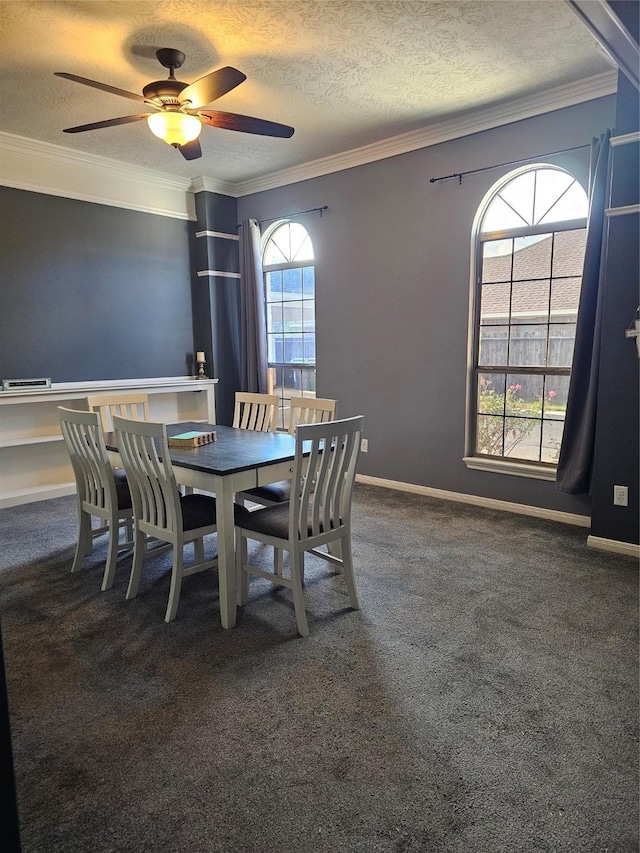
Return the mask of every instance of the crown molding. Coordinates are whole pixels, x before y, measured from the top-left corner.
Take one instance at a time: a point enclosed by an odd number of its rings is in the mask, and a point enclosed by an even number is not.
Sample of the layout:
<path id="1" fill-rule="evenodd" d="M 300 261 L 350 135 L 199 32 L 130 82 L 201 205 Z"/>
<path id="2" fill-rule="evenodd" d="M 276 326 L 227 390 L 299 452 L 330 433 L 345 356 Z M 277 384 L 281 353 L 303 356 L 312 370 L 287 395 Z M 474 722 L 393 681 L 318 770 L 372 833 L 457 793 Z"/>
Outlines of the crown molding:
<path id="1" fill-rule="evenodd" d="M 31 191 L 188 220 L 196 220 L 195 203 L 190 180 L 98 156 L 80 152 L 60 146 L 0 131 L 0 185 Z"/>
<path id="2" fill-rule="evenodd" d="M 206 191 L 236 198 L 337 172 L 423 148 L 613 94 L 617 91 L 617 71 L 612 71 L 536 94 L 442 120 L 413 131 L 263 176 L 234 183 L 205 176 L 188 179 L 0 131 L 0 185 L 195 221 L 195 193 Z"/>
<path id="3" fill-rule="evenodd" d="M 217 193 L 233 197 L 237 197 L 236 185 L 230 182 L 212 178 L 207 176 L 199 176 L 192 179 L 191 184 L 191 188 L 192 192 L 197 193 L 203 191 Z"/>
<path id="4" fill-rule="evenodd" d="M 518 121 L 613 94 L 617 92 L 617 71 L 608 72 L 542 92 L 464 114 L 440 121 L 416 130 L 361 147 L 235 184 L 233 195 L 240 197 L 377 161 Z"/>

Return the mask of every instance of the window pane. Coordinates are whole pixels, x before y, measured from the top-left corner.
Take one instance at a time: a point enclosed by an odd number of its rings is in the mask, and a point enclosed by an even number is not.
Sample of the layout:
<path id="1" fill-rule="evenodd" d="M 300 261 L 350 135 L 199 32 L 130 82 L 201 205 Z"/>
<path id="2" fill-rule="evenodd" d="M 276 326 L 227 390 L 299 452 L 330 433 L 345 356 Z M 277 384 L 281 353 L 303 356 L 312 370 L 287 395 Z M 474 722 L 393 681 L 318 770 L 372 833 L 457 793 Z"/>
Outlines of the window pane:
<path id="1" fill-rule="evenodd" d="M 282 275 L 281 271 L 266 272 L 266 297 L 268 302 L 282 299 Z"/>
<path id="2" fill-rule="evenodd" d="M 477 412 L 484 414 L 504 414 L 504 397 L 506 376 L 498 374 L 479 374 L 478 378 L 477 399 Z"/>
<path id="3" fill-rule="evenodd" d="M 508 344 L 508 335 L 509 331 L 508 326 L 481 326 L 480 331 L 479 366 L 498 366 L 507 364 Z"/>
<path id="4" fill-rule="evenodd" d="M 476 440 L 476 453 L 495 456 L 503 456 L 503 433 L 504 421 L 502 417 L 486 415 L 478 415 L 477 419 Z"/>
<path id="5" fill-rule="evenodd" d="M 574 179 L 566 173 L 552 169 L 540 169 L 535 172 L 536 180 L 534 224 L 546 221 L 559 221 L 568 217 L 555 215 L 549 218 L 549 211 L 555 205 L 566 190 L 574 183 Z"/>
<path id="6" fill-rule="evenodd" d="M 586 218 L 588 213 L 588 200 L 586 194 L 580 185 L 575 181 L 564 194 L 540 220 L 541 223 L 567 221 L 566 220 Z"/>
<path id="7" fill-rule="evenodd" d="M 542 436 L 541 461 L 548 463 L 557 464 L 558 461 L 564 425 L 564 421 L 544 421 L 542 428 Z"/>
<path id="8" fill-rule="evenodd" d="M 266 315 L 267 323 L 267 332 L 283 332 L 283 326 L 282 303 L 268 303 Z"/>
<path id="9" fill-rule="evenodd" d="M 576 317 L 579 302 L 581 285 L 581 278 L 565 278 L 561 279 L 553 279 L 551 283 L 551 315 L 562 313 L 566 315 L 567 319 L 572 319 Z M 555 319 L 563 319 L 559 317 Z"/>
<path id="10" fill-rule="evenodd" d="M 547 326 L 543 324 L 527 325 L 513 325 L 510 331 L 509 354 L 509 364 L 521 366 L 545 366 L 547 353 Z"/>
<path id="11" fill-rule="evenodd" d="M 552 235 L 534 236 L 514 239 L 513 280 L 539 278 L 548 278 L 551 274 L 551 259 Z"/>
<path id="12" fill-rule="evenodd" d="M 540 461 L 541 421 L 531 418 L 505 418 L 504 457 L 523 459 L 527 461 Z"/>
<path id="13" fill-rule="evenodd" d="M 283 397 L 299 396 L 302 389 L 302 372 L 300 368 L 287 367 L 283 372 L 284 380 Z"/>
<path id="14" fill-rule="evenodd" d="M 315 335 L 303 335 L 303 356 L 305 363 L 315 364 Z"/>
<path id="15" fill-rule="evenodd" d="M 283 334 L 284 344 L 284 354 L 283 361 L 289 363 L 296 361 L 300 361 L 302 358 L 302 338 L 300 334 Z"/>
<path id="16" fill-rule="evenodd" d="M 304 332 L 309 333 L 315 331 L 315 305 L 313 301 L 305 301 L 302 303 L 303 327 Z"/>
<path id="17" fill-rule="evenodd" d="M 572 276 L 581 277 L 583 270 L 584 253 L 586 237 L 586 229 L 580 229 L 562 232 L 558 232 L 555 236 L 553 255 L 553 276 Z"/>
<path id="18" fill-rule="evenodd" d="M 289 332 L 302 331 L 302 302 L 298 301 L 299 302 L 289 302 L 283 304 L 283 310 L 284 328 L 285 332 Z"/>
<path id="19" fill-rule="evenodd" d="M 530 223 L 525 220 L 502 199 L 498 196 L 492 201 L 483 217 L 481 229 L 483 233 L 521 227 Z"/>
<path id="20" fill-rule="evenodd" d="M 498 319 L 504 322 L 508 322 L 510 307 L 510 297 L 511 287 L 507 282 L 503 284 L 483 284 L 481 290 L 481 324 L 494 323 Z"/>
<path id="21" fill-rule="evenodd" d="M 302 294 L 302 270 L 299 268 L 282 270 L 283 282 L 283 293 L 282 295 L 284 300 L 301 298 Z"/>
<path id="22" fill-rule="evenodd" d="M 305 228 L 299 223 L 290 223 L 290 252 L 288 260 L 294 261 L 313 260 L 314 256 L 311 241 Z"/>
<path id="23" fill-rule="evenodd" d="M 532 224 L 532 220 L 534 203 L 534 172 L 532 171 L 521 175 L 511 181 L 504 187 L 500 190 L 499 195 L 511 207 L 519 214 L 521 224 Z"/>
<path id="24" fill-rule="evenodd" d="M 283 361 L 283 352 L 284 350 L 283 335 L 278 334 L 270 335 L 267 336 L 268 350 L 268 362 L 279 362 Z"/>
<path id="25" fill-rule="evenodd" d="M 286 256 L 280 247 L 271 239 L 268 243 L 264 253 L 263 262 L 265 266 L 273 264 L 278 264 L 285 263 L 287 260 Z"/>
<path id="26" fill-rule="evenodd" d="M 532 417 L 540 418 L 542 414 L 542 400 L 544 377 L 540 375 L 530 374 L 508 374 L 506 378 L 506 390 L 505 411 L 506 415 L 518 416 L 527 418 Z"/>
<path id="27" fill-rule="evenodd" d="M 543 415 L 545 419 L 554 420 L 564 420 L 566 413 L 566 409 L 570 378 L 569 376 L 560 376 L 554 375 L 545 377 L 545 394 Z"/>
<path id="28" fill-rule="evenodd" d="M 314 267 L 304 267 L 302 271 L 303 275 L 303 296 L 306 298 L 315 298 L 315 274 Z"/>
<path id="29" fill-rule="evenodd" d="M 489 282 L 510 281 L 511 277 L 511 268 L 513 240 L 506 240 L 488 241 L 483 243 L 483 257 L 482 280 L 485 283 Z"/>
<path id="30" fill-rule="evenodd" d="M 564 324 L 551 324 L 549 328 L 549 351 L 548 362 L 549 366 L 571 368 L 575 338 L 575 323 L 566 323 Z"/>
<path id="31" fill-rule="evenodd" d="M 525 321 L 536 322 L 546 322 L 548 318 L 550 284 L 548 280 L 542 281 L 532 281 L 514 282 L 512 290 L 512 323 Z"/>

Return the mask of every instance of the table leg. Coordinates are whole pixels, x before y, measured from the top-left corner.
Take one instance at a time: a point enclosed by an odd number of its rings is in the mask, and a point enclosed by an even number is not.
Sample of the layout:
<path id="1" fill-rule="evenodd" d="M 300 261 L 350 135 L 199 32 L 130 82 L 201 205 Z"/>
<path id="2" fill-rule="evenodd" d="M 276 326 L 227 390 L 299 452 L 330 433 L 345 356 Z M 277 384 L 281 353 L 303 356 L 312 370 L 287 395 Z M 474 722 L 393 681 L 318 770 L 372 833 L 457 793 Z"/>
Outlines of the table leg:
<path id="1" fill-rule="evenodd" d="M 233 628 L 236 622 L 236 586 L 235 563 L 235 539 L 233 506 L 234 492 L 229 478 L 221 477 L 216 479 L 215 488 L 217 507 L 218 568 L 220 613 L 222 627 L 226 629 Z"/>

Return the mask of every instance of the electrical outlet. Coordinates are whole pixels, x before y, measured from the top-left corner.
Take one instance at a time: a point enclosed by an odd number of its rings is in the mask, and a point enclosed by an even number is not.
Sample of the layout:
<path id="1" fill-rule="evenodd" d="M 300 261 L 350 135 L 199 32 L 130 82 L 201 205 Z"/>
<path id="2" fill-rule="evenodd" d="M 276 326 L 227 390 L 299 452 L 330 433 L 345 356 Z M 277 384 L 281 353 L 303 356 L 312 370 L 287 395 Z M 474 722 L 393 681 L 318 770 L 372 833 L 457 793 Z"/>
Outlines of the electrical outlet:
<path id="1" fill-rule="evenodd" d="M 368 439 L 362 437 L 361 442 L 361 451 L 364 452 L 368 452 Z"/>
<path id="2" fill-rule="evenodd" d="M 618 485 L 614 485 L 613 489 L 614 491 L 614 496 L 613 501 L 614 505 L 619 506 L 628 507 L 628 486 Z"/>

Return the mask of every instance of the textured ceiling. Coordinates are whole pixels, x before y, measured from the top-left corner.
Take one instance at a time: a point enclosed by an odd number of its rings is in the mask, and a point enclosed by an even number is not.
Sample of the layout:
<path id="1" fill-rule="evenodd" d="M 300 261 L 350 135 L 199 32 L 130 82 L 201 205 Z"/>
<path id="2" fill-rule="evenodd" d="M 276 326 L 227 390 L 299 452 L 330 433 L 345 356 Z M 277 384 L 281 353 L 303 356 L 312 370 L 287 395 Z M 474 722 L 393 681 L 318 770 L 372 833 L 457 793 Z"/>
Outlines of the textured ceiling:
<path id="1" fill-rule="evenodd" d="M 246 180 L 392 137 L 469 110 L 542 91 L 611 70 L 611 65 L 588 31 L 563 0 L 447 0 L 443 2 L 360 2 L 356 0 L 278 0 L 274 2 L 163 0 L 159 2 L 68 2 L 61 0 L 6 2 L 0 0 L 0 41 L 4 54 L 0 130 L 184 177 L 205 176 L 231 182 Z M 75 135 L 61 133 L 63 128 L 140 112 L 132 101 L 53 76 L 55 71 L 65 71 L 138 93 L 146 83 L 168 76 L 153 54 L 160 47 L 176 47 L 187 54 L 177 78 L 190 82 L 226 64 L 245 72 L 248 80 L 215 102 L 215 109 L 247 114 L 295 126 L 292 139 L 274 139 L 204 127 L 201 136 L 203 159 L 189 162 L 151 134 L 144 121 Z"/>

